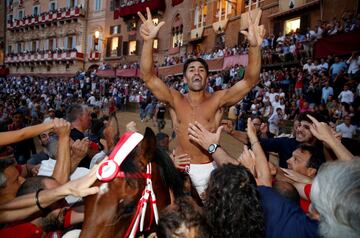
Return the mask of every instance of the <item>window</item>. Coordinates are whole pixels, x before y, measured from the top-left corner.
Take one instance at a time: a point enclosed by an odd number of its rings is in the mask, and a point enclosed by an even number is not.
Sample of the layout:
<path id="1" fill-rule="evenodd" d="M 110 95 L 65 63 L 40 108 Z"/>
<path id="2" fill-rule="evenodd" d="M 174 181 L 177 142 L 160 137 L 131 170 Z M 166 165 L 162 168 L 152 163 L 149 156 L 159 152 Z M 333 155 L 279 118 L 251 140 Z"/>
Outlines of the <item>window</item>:
<path id="1" fill-rule="evenodd" d="M 201 27 L 206 23 L 207 9 L 207 5 L 205 1 L 204 3 L 200 3 L 200 5 L 196 5 L 195 10 L 194 21 L 194 25 L 197 29 L 197 27 Z"/>
<path id="2" fill-rule="evenodd" d="M 11 22 L 13 21 L 13 15 L 11 14 L 9 15 L 8 16 L 8 21 Z"/>
<path id="3" fill-rule="evenodd" d="M 111 40 L 111 51 L 116 51 L 118 48 L 119 41 L 119 37 L 113 37 Z"/>
<path id="4" fill-rule="evenodd" d="M 34 16 L 38 16 L 40 13 L 40 7 L 38 6 L 33 6 L 33 14 Z"/>
<path id="5" fill-rule="evenodd" d="M 12 51 L 12 47 L 13 46 L 9 45 L 8 44 L 7 53 L 14 53 Z"/>
<path id="6" fill-rule="evenodd" d="M 231 14 L 232 8 L 231 2 L 230 4 L 229 1 L 225 0 L 218 0 L 217 3 L 216 19 L 220 19 L 230 14 Z M 218 13 L 222 12 L 221 13 L 221 14 Z"/>
<path id="7" fill-rule="evenodd" d="M 66 6 L 69 8 L 74 8 L 77 4 L 77 0 L 66 0 Z"/>
<path id="8" fill-rule="evenodd" d="M 183 25 L 181 24 L 180 26 L 174 27 L 172 29 L 172 47 L 174 48 L 182 46 L 183 42 Z"/>
<path id="9" fill-rule="evenodd" d="M 111 26 L 110 28 L 110 32 L 111 36 L 113 34 L 120 34 L 120 28 L 121 30 L 120 25 L 114 25 L 116 26 Z"/>
<path id="10" fill-rule="evenodd" d="M 101 0 L 95 0 L 95 11 L 100 11 L 101 9 Z"/>
<path id="11" fill-rule="evenodd" d="M 285 27 L 284 25 L 285 33 L 286 34 L 290 32 L 295 31 L 298 29 L 300 29 L 300 22 L 301 22 L 300 18 L 295 18 L 293 19 L 292 19 L 285 21 Z"/>
<path id="12" fill-rule="evenodd" d="M 154 49 L 158 49 L 158 39 L 154 39 L 153 43 L 153 47 Z"/>
<path id="13" fill-rule="evenodd" d="M 22 49 L 22 46 L 20 42 L 18 43 L 17 44 L 17 53 L 21 53 Z"/>
<path id="14" fill-rule="evenodd" d="M 127 30 L 132 31 L 136 31 L 137 27 L 137 23 L 135 21 L 131 21 L 130 23 L 129 21 L 128 27 L 129 29 Z"/>
<path id="15" fill-rule="evenodd" d="M 18 19 L 23 19 L 24 15 L 24 10 L 19 10 L 18 13 Z"/>
<path id="16" fill-rule="evenodd" d="M 49 11 L 55 11 L 57 9 L 56 4 L 56 3 L 57 2 L 53 1 L 49 3 Z"/>
<path id="17" fill-rule="evenodd" d="M 31 51 L 36 51 L 36 41 L 32 41 L 31 44 Z"/>
<path id="18" fill-rule="evenodd" d="M 136 54 L 136 50 L 137 42 L 135 41 L 130 41 L 129 44 L 129 55 L 134 55 Z"/>

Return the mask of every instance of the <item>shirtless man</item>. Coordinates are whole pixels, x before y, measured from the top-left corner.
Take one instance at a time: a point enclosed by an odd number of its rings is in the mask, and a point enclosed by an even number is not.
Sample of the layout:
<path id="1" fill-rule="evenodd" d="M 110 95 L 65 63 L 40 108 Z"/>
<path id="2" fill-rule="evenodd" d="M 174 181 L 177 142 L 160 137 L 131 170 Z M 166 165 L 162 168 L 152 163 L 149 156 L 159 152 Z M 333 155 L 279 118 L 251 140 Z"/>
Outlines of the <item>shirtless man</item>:
<path id="1" fill-rule="evenodd" d="M 248 14 L 249 22 L 249 32 L 241 31 L 249 41 L 249 62 L 244 79 L 235 84 L 234 86 L 228 89 L 217 91 L 211 94 L 206 92 L 206 87 L 208 80 L 208 64 L 202 59 L 189 59 L 184 65 L 183 73 L 185 82 L 189 87 L 189 93 L 184 95 L 174 89 L 168 88 L 164 82 L 156 76 L 154 72 L 153 57 L 153 41 L 156 37 L 159 30 L 166 22 L 161 22 L 157 25 L 153 24 L 151 13 L 147 7 L 147 20 L 140 12 L 138 14 L 143 23 L 140 28 L 140 33 L 144 41 L 141 58 L 140 65 L 141 78 L 157 99 L 165 103 L 169 106 L 171 116 L 178 143 L 175 154 L 181 157 L 190 157 L 191 163 L 189 173 L 192 182 L 200 196 L 206 188 L 211 171 L 215 168 L 215 164 L 212 160 L 211 155 L 217 149 L 213 146 L 206 151 L 189 139 L 188 130 L 189 123 L 199 122 L 207 129 L 212 132 L 216 131 L 220 124 L 225 108 L 237 103 L 258 83 L 261 65 L 261 45 L 265 34 L 264 25 L 259 26 L 261 15 L 261 9 L 254 21 Z"/>

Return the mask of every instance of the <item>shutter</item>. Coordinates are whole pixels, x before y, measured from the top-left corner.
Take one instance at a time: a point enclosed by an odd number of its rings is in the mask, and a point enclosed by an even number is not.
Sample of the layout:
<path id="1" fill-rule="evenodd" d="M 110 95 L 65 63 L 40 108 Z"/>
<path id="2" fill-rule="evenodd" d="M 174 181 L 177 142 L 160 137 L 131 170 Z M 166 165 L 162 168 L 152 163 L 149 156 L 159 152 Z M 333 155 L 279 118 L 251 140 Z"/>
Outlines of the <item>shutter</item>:
<path id="1" fill-rule="evenodd" d="M 47 50 L 49 50 L 49 39 L 46 39 L 45 41 L 45 45 L 44 49 Z"/>
<path id="2" fill-rule="evenodd" d="M 57 38 L 53 38 L 53 49 L 56 49 L 57 47 Z"/>
<path id="3" fill-rule="evenodd" d="M 274 24 L 274 35 L 279 36 L 283 35 L 284 31 L 283 33 L 283 22 L 279 21 L 275 21 Z"/>
<path id="4" fill-rule="evenodd" d="M 301 16 L 300 23 L 300 30 L 302 34 L 305 34 L 307 32 L 307 28 L 310 27 L 310 16 L 309 14 L 305 14 Z"/>
<path id="5" fill-rule="evenodd" d="M 36 42 L 36 47 L 35 51 L 39 49 L 40 47 L 40 41 L 38 39 Z"/>
<path id="6" fill-rule="evenodd" d="M 139 55 L 140 53 L 140 44 L 138 40 L 136 42 L 136 50 L 135 55 Z"/>
<path id="7" fill-rule="evenodd" d="M 123 44 L 123 55 L 128 55 L 129 53 L 129 43 L 126 41 L 124 41 Z"/>
<path id="8" fill-rule="evenodd" d="M 121 52 L 122 38 L 120 35 L 118 38 L 117 54 L 117 56 L 121 56 Z"/>
<path id="9" fill-rule="evenodd" d="M 77 46 L 76 41 L 76 35 L 73 35 L 72 38 L 72 49 L 76 49 L 76 44 Z"/>
<path id="10" fill-rule="evenodd" d="M 107 38 L 106 43 L 106 57 L 110 57 L 111 55 L 111 48 L 112 38 Z"/>
<path id="11" fill-rule="evenodd" d="M 68 38 L 67 35 L 64 39 L 64 49 L 68 49 Z"/>
<path id="12" fill-rule="evenodd" d="M 90 35 L 88 37 L 88 45 L 87 49 L 91 49 L 89 50 L 91 51 L 95 50 L 93 48 L 93 37 L 94 36 Z"/>
<path id="13" fill-rule="evenodd" d="M 66 0 L 66 5 L 68 9 L 70 6 L 70 0 Z"/>

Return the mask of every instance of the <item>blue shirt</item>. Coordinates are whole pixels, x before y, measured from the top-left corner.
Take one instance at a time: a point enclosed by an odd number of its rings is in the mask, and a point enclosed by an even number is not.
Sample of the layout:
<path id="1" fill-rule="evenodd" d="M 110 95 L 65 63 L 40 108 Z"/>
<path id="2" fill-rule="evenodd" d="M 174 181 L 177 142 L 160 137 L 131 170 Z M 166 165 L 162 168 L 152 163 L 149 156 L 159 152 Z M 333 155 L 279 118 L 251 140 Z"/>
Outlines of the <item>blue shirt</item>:
<path id="1" fill-rule="evenodd" d="M 287 168 L 287 163 L 286 161 L 291 158 L 293 151 L 297 149 L 299 145 L 299 141 L 298 143 L 295 138 L 282 137 L 280 138 L 260 139 L 260 142 L 262 147 L 264 151 L 269 152 L 274 152 L 278 153 L 279 159 L 279 166 L 283 168 Z"/>
<path id="2" fill-rule="evenodd" d="M 259 193 L 264 213 L 265 221 L 266 233 L 265 237 L 268 238 L 315 238 L 319 237 L 318 233 L 318 229 L 319 225 L 317 221 L 310 219 L 302 210 L 298 205 L 283 197 L 270 187 L 263 186 L 259 186 L 257 189 Z"/>
<path id="3" fill-rule="evenodd" d="M 346 65 L 344 62 L 337 62 L 339 63 L 334 63 L 331 67 L 331 69 L 330 67 L 331 73 L 332 75 L 336 75 L 339 74 L 339 73 L 341 69 L 345 70 L 347 66 Z"/>

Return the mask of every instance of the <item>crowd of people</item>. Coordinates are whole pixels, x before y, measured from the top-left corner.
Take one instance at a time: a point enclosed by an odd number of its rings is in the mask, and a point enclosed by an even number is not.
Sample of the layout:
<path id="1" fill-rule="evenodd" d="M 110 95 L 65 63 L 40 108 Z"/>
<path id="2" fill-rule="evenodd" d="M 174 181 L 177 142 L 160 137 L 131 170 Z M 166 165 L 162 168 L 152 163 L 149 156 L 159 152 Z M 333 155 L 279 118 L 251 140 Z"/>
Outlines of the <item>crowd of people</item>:
<path id="1" fill-rule="evenodd" d="M 100 164 L 113 150 L 120 137 L 119 124 L 124 124 L 129 132 L 137 131 L 134 122 L 119 121 L 116 115 L 117 110 L 126 111 L 129 102 L 137 103 L 142 122 L 153 118 L 158 129 L 157 142 L 184 177 L 189 177 L 195 192 L 200 199 L 198 203 L 189 196 L 175 198 L 170 206 L 161 211 L 156 237 L 286 237 L 359 237 L 359 177 L 360 173 L 358 130 L 360 126 L 360 56 L 358 52 L 346 57 L 330 56 L 325 59 L 313 59 L 310 53 L 301 53 L 300 64 L 283 69 L 260 67 L 260 64 L 236 65 L 222 71 L 210 74 L 205 59 L 184 56 L 184 77 L 170 76 L 163 80 L 154 75 L 152 61 L 152 41 L 161 25 L 155 26 L 148 9 L 148 19 L 139 14 L 143 23 L 141 30 L 144 44 L 141 61 L 121 68 L 140 67 L 142 78 L 98 78 L 95 71 L 81 72 L 72 78 L 59 80 L 33 77 L 10 77 L 0 79 L 0 237 L 59 236 L 76 227 L 80 228 L 85 216 L 80 197 L 107 192 L 106 186 L 92 187 Z M 271 46 L 264 46 L 265 31 L 259 25 L 261 11 L 248 30 L 258 32 L 253 35 L 245 34 L 252 62 L 260 62 Z M 244 151 L 236 158 L 231 157 L 221 145 L 221 132 L 236 139 Z M 165 125 L 165 112 L 170 111 L 178 146 L 174 152 L 169 152 L 169 136 L 162 131 Z M 241 53 L 243 49 L 234 48 L 201 55 L 205 58 Z M 42 151 L 35 146 L 34 138 L 38 140 Z M 345 18 L 344 22 L 351 25 L 352 18 Z M 133 205 L 122 209 L 130 213 Z M 276 159 L 268 154 L 277 153 Z M 288 39 L 297 37 L 296 33 Z"/>

